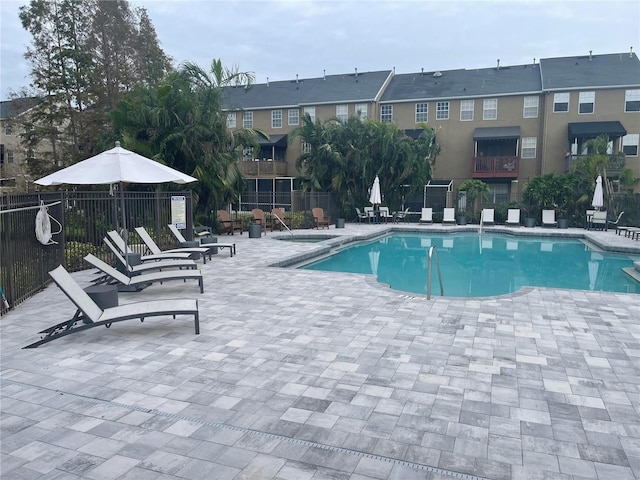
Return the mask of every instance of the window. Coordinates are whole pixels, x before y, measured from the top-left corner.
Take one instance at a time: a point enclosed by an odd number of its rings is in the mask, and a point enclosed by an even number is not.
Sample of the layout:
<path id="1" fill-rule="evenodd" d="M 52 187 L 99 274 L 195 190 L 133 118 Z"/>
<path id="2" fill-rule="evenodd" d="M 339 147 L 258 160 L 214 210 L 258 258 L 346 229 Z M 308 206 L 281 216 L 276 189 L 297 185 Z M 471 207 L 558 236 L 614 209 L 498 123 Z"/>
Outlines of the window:
<path id="1" fill-rule="evenodd" d="M 346 122 L 348 119 L 348 105 L 337 105 L 336 108 L 336 117 L 339 121 Z"/>
<path id="2" fill-rule="evenodd" d="M 288 125 L 299 125 L 299 109 L 289 109 L 288 112 Z"/>
<path id="3" fill-rule="evenodd" d="M 5 135 L 8 136 L 12 136 L 12 126 L 8 124 L 6 125 L 5 126 Z"/>
<path id="4" fill-rule="evenodd" d="M 627 156 L 638 156 L 638 149 L 639 139 L 640 135 L 636 134 L 628 134 L 623 137 L 622 142 L 623 148 L 623 153 Z"/>
<path id="5" fill-rule="evenodd" d="M 14 153 L 12 150 L 8 150 L 7 153 L 7 163 L 14 163 Z"/>
<path id="6" fill-rule="evenodd" d="M 625 112 L 640 112 L 640 89 L 635 90 L 627 90 L 625 93 Z"/>
<path id="7" fill-rule="evenodd" d="M 474 100 L 462 100 L 460 104 L 460 121 L 473 121 L 474 117 Z"/>
<path id="8" fill-rule="evenodd" d="M 311 145 L 312 144 L 304 141 L 302 143 L 302 153 L 305 154 L 310 154 L 312 150 Z"/>
<path id="9" fill-rule="evenodd" d="M 304 111 L 303 109 L 304 114 L 308 114 L 309 115 L 312 122 L 315 123 L 316 117 L 316 112 L 315 107 L 304 107 Z"/>
<path id="10" fill-rule="evenodd" d="M 449 102 L 447 101 L 445 102 L 437 102 L 436 107 L 436 119 L 439 120 L 448 120 L 449 118 Z"/>
<path id="11" fill-rule="evenodd" d="M 579 114 L 590 114 L 594 113 L 594 109 L 595 91 L 589 92 L 580 92 L 579 95 L 579 111 L 578 109 Z"/>
<path id="12" fill-rule="evenodd" d="M 246 147 L 244 148 L 243 149 L 243 160 L 248 161 L 254 160 L 253 159 L 253 147 Z"/>
<path id="13" fill-rule="evenodd" d="M 569 103 L 570 95 L 567 91 L 567 93 L 554 93 L 554 99 L 553 112 L 569 112 Z"/>
<path id="14" fill-rule="evenodd" d="M 539 98 L 536 96 L 528 96 L 524 97 L 523 118 L 537 118 L 538 116 Z"/>
<path id="15" fill-rule="evenodd" d="M 487 202 L 495 204 L 505 203 L 509 201 L 509 184 L 497 183 L 495 184 L 488 184 L 490 191 L 490 196 Z"/>
<path id="16" fill-rule="evenodd" d="M 366 103 L 362 104 L 356 104 L 355 107 L 355 111 L 357 116 L 362 120 L 368 119 L 368 115 L 367 111 L 368 107 Z"/>
<path id="17" fill-rule="evenodd" d="M 415 123 L 427 122 L 428 120 L 428 104 L 426 103 L 417 103 L 415 106 Z"/>
<path id="18" fill-rule="evenodd" d="M 272 110 L 271 113 L 271 127 L 275 129 L 278 128 L 282 128 L 282 110 Z"/>
<path id="19" fill-rule="evenodd" d="M 232 112 L 227 114 L 227 118 L 226 125 L 227 123 L 227 128 L 236 128 L 236 119 L 237 117 L 235 112 Z"/>
<path id="20" fill-rule="evenodd" d="M 380 121 L 384 123 L 391 123 L 393 119 L 393 106 L 391 105 L 382 105 L 381 108 Z"/>
<path id="21" fill-rule="evenodd" d="M 522 147 L 521 158 L 536 158 L 536 145 L 537 141 L 536 137 L 522 137 Z"/>
<path id="22" fill-rule="evenodd" d="M 253 112 L 249 111 L 247 112 L 243 112 L 243 128 L 253 128 Z"/>
<path id="23" fill-rule="evenodd" d="M 483 120 L 497 120 L 497 107 L 498 99 L 485 99 L 483 102 Z"/>

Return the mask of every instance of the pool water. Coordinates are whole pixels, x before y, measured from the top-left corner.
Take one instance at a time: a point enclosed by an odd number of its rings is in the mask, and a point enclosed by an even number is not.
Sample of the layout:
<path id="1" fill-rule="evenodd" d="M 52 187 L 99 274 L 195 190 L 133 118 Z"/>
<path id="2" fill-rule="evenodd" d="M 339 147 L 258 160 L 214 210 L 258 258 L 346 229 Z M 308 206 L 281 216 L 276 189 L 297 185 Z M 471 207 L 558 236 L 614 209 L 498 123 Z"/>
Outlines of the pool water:
<path id="1" fill-rule="evenodd" d="M 462 297 L 482 297 L 512 293 L 525 286 L 531 286 L 631 293 L 640 293 L 640 283 L 622 271 L 622 267 L 633 267 L 633 261 L 640 261 L 640 256 L 610 253 L 599 251 L 578 240 L 509 236 L 486 233 L 482 235 L 470 234 L 395 234 L 370 242 L 356 244 L 328 257 L 301 267 L 306 269 L 369 274 L 375 274 L 379 281 L 397 290 L 413 293 L 426 294 L 428 251 L 430 246 L 436 246 L 442 277 L 445 296 Z M 441 295 L 434 256 L 431 295 Z"/>

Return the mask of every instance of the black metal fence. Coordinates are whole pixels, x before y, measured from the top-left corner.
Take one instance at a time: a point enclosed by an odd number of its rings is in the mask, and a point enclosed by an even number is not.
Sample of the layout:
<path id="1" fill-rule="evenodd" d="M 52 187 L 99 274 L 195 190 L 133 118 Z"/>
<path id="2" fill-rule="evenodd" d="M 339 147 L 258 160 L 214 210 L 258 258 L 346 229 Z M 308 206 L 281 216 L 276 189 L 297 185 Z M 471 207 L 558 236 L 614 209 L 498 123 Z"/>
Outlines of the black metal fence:
<path id="1" fill-rule="evenodd" d="M 35 294 L 50 282 L 47 272 L 61 264 L 71 271 L 78 271 L 87 267 L 82 258 L 90 252 L 110 263 L 112 258 L 105 248 L 103 240 L 107 231 L 115 229 L 122 232 L 122 211 L 128 227 L 144 226 L 162 249 L 175 246 L 175 240 L 169 233 L 167 225 L 172 222 L 172 199 L 184 199 L 184 218 L 188 240 L 193 238 L 192 192 L 124 192 L 124 203 L 120 201 L 118 194 L 112 195 L 107 191 L 86 192 L 64 191 L 43 193 L 0 196 L 0 287 L 2 291 L 2 304 L 0 314 Z M 44 246 L 35 235 L 36 216 L 42 204 L 46 206 L 51 225 L 51 241 Z M 129 233 L 129 242 L 139 243 L 133 234 Z"/>

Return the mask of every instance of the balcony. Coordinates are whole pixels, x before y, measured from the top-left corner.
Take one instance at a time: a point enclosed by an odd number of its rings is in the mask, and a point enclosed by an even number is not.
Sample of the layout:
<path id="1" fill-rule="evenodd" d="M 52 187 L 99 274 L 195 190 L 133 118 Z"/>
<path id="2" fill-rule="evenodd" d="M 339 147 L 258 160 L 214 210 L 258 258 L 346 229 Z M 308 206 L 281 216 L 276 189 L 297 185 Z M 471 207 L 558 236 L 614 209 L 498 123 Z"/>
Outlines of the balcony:
<path id="1" fill-rule="evenodd" d="M 473 158 L 472 178 L 501 178 L 514 179 L 518 178 L 520 157 L 514 156 L 481 156 Z"/>
<path id="2" fill-rule="evenodd" d="M 607 155 L 608 159 L 608 165 L 606 169 L 607 175 L 609 177 L 616 177 L 620 175 L 624 169 L 626 164 L 626 159 L 625 154 L 620 152 L 621 153 Z M 567 155 L 565 158 L 565 172 L 568 172 L 572 170 L 574 166 L 578 161 L 593 156 L 591 155 Z"/>
<path id="3" fill-rule="evenodd" d="M 278 161 L 255 159 L 248 161 L 242 161 L 238 162 L 238 166 L 241 173 L 246 177 L 265 177 L 286 176 L 287 172 L 287 163 Z"/>

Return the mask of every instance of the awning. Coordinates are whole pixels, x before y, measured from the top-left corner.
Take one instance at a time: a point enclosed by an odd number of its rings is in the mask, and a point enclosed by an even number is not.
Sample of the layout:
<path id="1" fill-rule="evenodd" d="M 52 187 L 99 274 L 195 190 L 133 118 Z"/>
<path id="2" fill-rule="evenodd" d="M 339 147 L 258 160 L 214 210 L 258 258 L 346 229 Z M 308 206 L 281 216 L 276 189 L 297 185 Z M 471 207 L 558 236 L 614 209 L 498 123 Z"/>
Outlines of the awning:
<path id="1" fill-rule="evenodd" d="M 599 122 L 594 122 L 572 123 L 568 123 L 568 136 L 569 140 L 573 140 L 575 138 L 594 138 L 600 135 L 605 134 L 615 138 L 623 136 L 627 134 L 626 130 L 619 121 L 603 121 Z"/>
<path id="2" fill-rule="evenodd" d="M 474 130 L 473 139 L 476 140 L 487 140 L 510 139 L 516 139 L 520 138 L 520 126 L 510 126 L 508 127 L 493 127 L 477 128 Z"/>
<path id="3" fill-rule="evenodd" d="M 274 135 L 270 135 L 269 141 L 261 137 L 258 139 L 260 147 L 270 147 L 287 148 L 287 134 L 276 134 Z"/>

